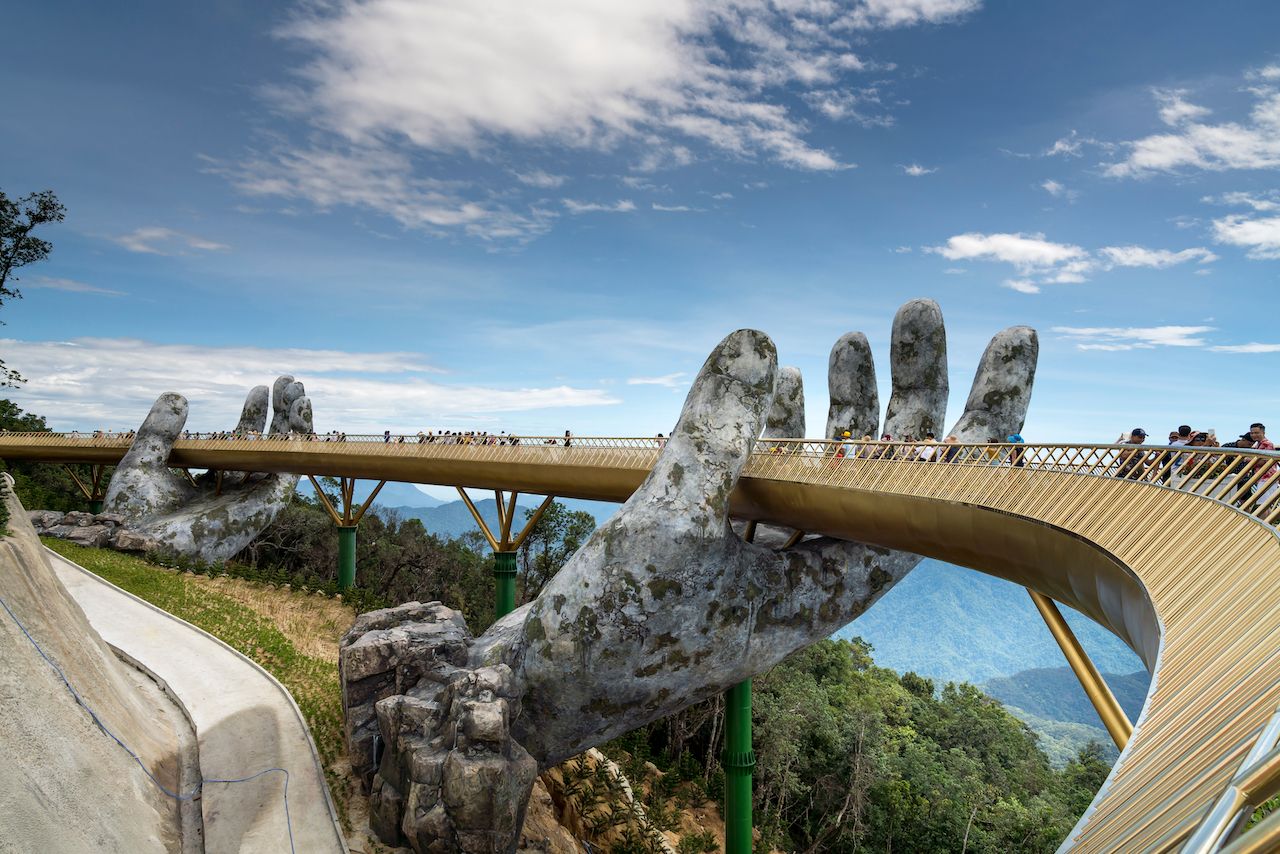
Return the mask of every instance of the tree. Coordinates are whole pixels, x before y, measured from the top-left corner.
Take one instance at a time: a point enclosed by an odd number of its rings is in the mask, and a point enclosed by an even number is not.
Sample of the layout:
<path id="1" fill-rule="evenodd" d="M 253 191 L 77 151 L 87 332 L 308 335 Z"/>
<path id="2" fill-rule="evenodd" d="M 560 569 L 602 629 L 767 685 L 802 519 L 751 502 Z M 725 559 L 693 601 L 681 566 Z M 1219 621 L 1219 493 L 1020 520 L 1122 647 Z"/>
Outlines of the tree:
<path id="1" fill-rule="evenodd" d="M 553 501 L 533 528 L 520 551 L 520 567 L 523 577 L 524 602 L 536 597 L 545 583 L 558 572 L 565 563 L 595 530 L 596 521 L 588 512 L 571 510 L 561 502 Z M 530 510 L 525 513 L 526 520 L 532 517 L 534 511 Z"/>
<path id="2" fill-rule="evenodd" d="M 52 191 L 47 190 L 11 200 L 0 190 L 0 306 L 7 299 L 21 298 L 21 293 L 10 285 L 18 279 L 13 273 L 18 267 L 44 260 L 52 250 L 52 243 L 32 235 L 32 231 L 39 226 L 51 222 L 62 222 L 66 210 Z M 25 381 L 17 371 L 9 368 L 0 359 L 0 387 L 13 387 Z"/>

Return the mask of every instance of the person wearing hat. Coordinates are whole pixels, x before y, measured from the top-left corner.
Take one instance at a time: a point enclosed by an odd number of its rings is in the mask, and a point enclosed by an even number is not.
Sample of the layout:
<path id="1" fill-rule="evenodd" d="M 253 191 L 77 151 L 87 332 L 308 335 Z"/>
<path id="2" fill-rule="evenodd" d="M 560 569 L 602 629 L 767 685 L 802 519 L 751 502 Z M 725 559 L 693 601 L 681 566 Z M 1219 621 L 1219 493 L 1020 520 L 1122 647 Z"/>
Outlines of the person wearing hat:
<path id="1" fill-rule="evenodd" d="M 1119 459 L 1120 465 L 1117 471 L 1117 476 L 1132 479 L 1141 479 L 1146 470 L 1147 455 L 1136 450 L 1121 452 Z M 1115 443 L 1122 445 L 1143 445 L 1148 434 L 1143 428 L 1137 427 L 1130 431 L 1127 438 L 1123 433 Z"/>
<path id="2" fill-rule="evenodd" d="M 1010 466 L 1021 467 L 1025 467 L 1024 449 L 1014 447 L 1010 450 L 1009 457 Z M 1015 433 L 1007 436 L 1005 442 L 1011 445 L 1019 445 L 1024 444 L 1024 439 L 1020 434 Z"/>
<path id="3" fill-rule="evenodd" d="M 840 457 L 850 457 L 854 455 L 855 451 L 855 446 L 852 439 L 852 434 L 848 429 L 842 432 L 842 442 L 840 452 Z"/>

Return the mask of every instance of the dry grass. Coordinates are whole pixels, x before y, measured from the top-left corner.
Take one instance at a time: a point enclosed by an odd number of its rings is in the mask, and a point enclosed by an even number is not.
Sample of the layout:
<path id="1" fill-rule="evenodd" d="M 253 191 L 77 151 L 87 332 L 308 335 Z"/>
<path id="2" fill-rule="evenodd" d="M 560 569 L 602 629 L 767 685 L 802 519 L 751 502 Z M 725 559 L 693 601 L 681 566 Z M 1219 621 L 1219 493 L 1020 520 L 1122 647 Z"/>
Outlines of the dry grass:
<path id="1" fill-rule="evenodd" d="M 200 587 L 206 587 L 233 600 L 272 622 L 300 653 L 334 664 L 338 663 L 338 643 L 341 636 L 353 623 L 356 615 L 353 608 L 336 599 L 231 578 L 188 575 L 186 581 Z"/>

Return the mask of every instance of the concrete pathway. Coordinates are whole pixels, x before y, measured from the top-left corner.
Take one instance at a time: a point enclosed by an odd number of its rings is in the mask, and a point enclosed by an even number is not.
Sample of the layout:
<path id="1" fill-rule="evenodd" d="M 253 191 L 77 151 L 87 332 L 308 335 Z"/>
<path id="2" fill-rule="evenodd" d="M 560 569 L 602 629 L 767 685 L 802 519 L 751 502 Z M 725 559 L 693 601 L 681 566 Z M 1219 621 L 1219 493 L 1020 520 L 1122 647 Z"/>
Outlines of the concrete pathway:
<path id="1" fill-rule="evenodd" d="M 106 642 L 165 682 L 192 722 L 197 736 L 201 772 L 205 780 L 246 778 L 273 767 L 289 771 L 287 821 L 283 773 L 273 771 L 248 782 L 228 784 L 206 782 L 201 801 L 207 854 L 232 854 L 236 852 L 291 852 L 290 823 L 292 827 L 292 850 L 298 854 L 347 851 L 318 756 L 303 717 L 287 691 L 261 667 L 207 633 L 118 588 L 49 550 L 49 558 L 60 580 Z"/>

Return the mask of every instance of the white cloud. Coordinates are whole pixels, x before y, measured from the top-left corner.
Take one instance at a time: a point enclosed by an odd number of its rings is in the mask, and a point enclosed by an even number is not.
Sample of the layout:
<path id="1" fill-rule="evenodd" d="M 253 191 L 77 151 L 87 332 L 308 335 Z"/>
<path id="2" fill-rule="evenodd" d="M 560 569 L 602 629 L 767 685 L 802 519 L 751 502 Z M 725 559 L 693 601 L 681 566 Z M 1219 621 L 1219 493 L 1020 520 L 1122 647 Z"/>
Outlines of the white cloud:
<path id="1" fill-rule="evenodd" d="M 1082 136 L 1074 129 L 1065 137 L 1060 138 L 1040 153 L 1040 157 L 1052 157 L 1056 156 L 1071 157 L 1081 157 L 1086 146 L 1096 147 L 1106 150 L 1111 150 L 1114 146 L 1110 143 L 1092 137 Z M 1023 157 L 1033 156 L 1009 152 L 1012 156 Z"/>
<path id="2" fill-rule="evenodd" d="M 981 9 L 981 0 L 864 0 L 856 5 L 848 20 L 855 26 L 863 28 L 895 28 L 927 23 L 944 23 L 953 21 Z"/>
<path id="3" fill-rule="evenodd" d="M 1117 267 L 1148 267 L 1160 269 L 1192 261 L 1205 264 L 1218 260 L 1218 256 L 1202 246 L 1179 251 L 1152 249 L 1137 245 L 1104 247 L 1094 254 L 1078 246 L 1050 241 L 1042 234 L 1005 233 L 987 234 L 972 232 L 951 237 L 944 246 L 925 247 L 925 251 L 941 255 L 950 260 L 977 260 L 1002 262 L 1013 266 L 1019 275 L 1003 282 L 1003 286 L 1024 293 L 1039 293 L 1042 285 L 1083 283 L 1100 270 L 1111 270 Z"/>
<path id="4" fill-rule="evenodd" d="M 657 203 L 651 203 L 652 210 L 662 212 L 704 212 L 704 209 L 685 205 L 665 205 Z"/>
<path id="5" fill-rule="evenodd" d="M 1051 195 L 1057 197 L 1064 194 L 1066 189 L 1064 185 L 1052 179 L 1047 179 L 1040 186 Z"/>
<path id="6" fill-rule="evenodd" d="M 613 213 L 630 212 L 636 210 L 636 206 L 632 200 L 620 200 L 612 204 L 598 203 L 588 203 L 566 198 L 562 199 L 562 203 L 570 214 L 577 215 L 586 213 L 603 212 Z"/>
<path id="7" fill-rule="evenodd" d="M 939 170 L 936 168 L 927 168 L 917 163 L 913 163 L 908 165 L 899 165 L 906 175 L 917 177 L 935 173 Z"/>
<path id="8" fill-rule="evenodd" d="M 194 235 L 159 226 L 147 226 L 138 228 L 131 232 L 110 238 L 114 242 L 133 252 L 162 255 L 174 255 L 185 254 L 187 250 L 210 251 L 220 251 L 229 250 L 229 246 Z"/>
<path id="9" fill-rule="evenodd" d="M 1155 90 L 1154 95 L 1161 106 L 1159 112 L 1160 118 L 1166 125 L 1177 126 L 1189 121 L 1202 118 L 1210 114 L 1210 109 L 1190 103 L 1185 100 L 1186 90 Z"/>
<path id="10" fill-rule="evenodd" d="M 126 292 L 96 286 L 66 278 L 54 278 L 43 276 L 35 276 L 22 280 L 22 287 L 29 288 L 59 290 L 68 292 L 93 294 L 113 297 L 126 296 Z"/>
<path id="11" fill-rule="evenodd" d="M 270 384 L 278 374 L 292 373 L 305 383 L 315 410 L 318 431 L 338 428 L 352 433 L 422 429 L 469 417 L 554 408 L 610 405 L 621 402 L 602 390 L 561 386 L 521 389 L 446 384 L 426 378 L 441 372 L 414 353 L 354 353 L 335 350 L 283 349 L 160 344 L 133 339 L 82 338 L 63 342 L 0 341 L 8 362 L 29 377 L 29 383 L 12 394 L 22 407 L 49 416 L 54 426 L 122 429 L 138 425 L 158 395 L 168 390 L 182 393 L 191 403 L 190 429 L 225 429 L 234 426 L 248 390 L 258 384 Z"/>
<path id="12" fill-rule="evenodd" d="M 1238 246 L 1246 248 L 1248 257 L 1259 260 L 1271 260 L 1280 259 L 1280 216 L 1252 218 L 1242 215 L 1232 215 L 1213 221 L 1214 237 L 1217 242 Z"/>
<path id="13" fill-rule="evenodd" d="M 568 180 L 568 176 L 552 174 L 542 170 L 536 170 L 523 173 L 519 172 L 513 173 L 519 182 L 528 186 L 547 189 L 560 187 Z"/>
<path id="14" fill-rule="evenodd" d="M 730 192 L 720 192 L 712 195 L 713 200 L 722 201 L 729 200 L 734 198 L 734 194 Z"/>
<path id="15" fill-rule="evenodd" d="M 1119 351 L 1154 348 L 1159 346 L 1196 347 L 1204 346 L 1206 341 L 1198 336 L 1214 330 L 1209 326 L 1170 326 L 1153 327 L 1053 327 L 1052 331 L 1077 342 L 1077 348 L 1083 350 Z"/>
<path id="16" fill-rule="evenodd" d="M 676 372 L 671 374 L 655 377 L 636 377 L 630 378 L 626 381 L 628 385 L 656 385 L 671 388 L 677 388 L 687 384 L 682 378 L 686 375 L 685 372 Z"/>
<path id="17" fill-rule="evenodd" d="M 986 234 L 971 232 L 950 237 L 945 246 L 927 247 L 926 251 L 933 252 L 951 260 L 983 260 L 1000 261 L 1014 265 L 1021 272 L 1047 269 L 1069 262 L 1088 258 L 1088 253 L 1078 246 L 1056 243 L 1046 240 L 1043 234 L 1004 233 Z"/>
<path id="18" fill-rule="evenodd" d="M 276 33 L 304 57 L 285 84 L 262 87 L 265 97 L 282 116 L 304 122 L 305 132 L 278 134 L 274 147 L 212 170 L 226 175 L 242 192 L 306 200 L 323 209 L 343 204 L 382 212 L 406 227 L 434 233 L 457 230 L 486 239 L 537 237 L 553 224 L 548 212 L 512 202 L 512 189 L 544 190 L 564 186 L 564 177 L 519 162 L 531 149 L 578 149 L 622 159 L 635 172 L 650 172 L 714 158 L 775 163 L 801 170 L 832 171 L 851 166 L 840 153 L 811 144 L 810 118 L 851 119 L 874 125 L 891 124 L 890 106 L 880 103 L 887 78 L 857 86 L 856 75 L 892 72 L 893 64 L 859 56 L 870 30 L 955 22 L 980 8 L 980 0 L 653 0 L 639 3 L 551 0 L 530 4 L 483 0 L 461 3 L 406 3 L 401 0 L 330 0 L 302 4 Z M 452 156 L 468 157 L 470 184 L 453 181 Z"/>
<path id="19" fill-rule="evenodd" d="M 1280 344 L 1274 343 L 1260 343 L 1254 342 L 1252 343 L 1237 345 L 1223 345 L 1211 347 L 1210 349 L 1218 352 L 1241 353 L 1245 354 L 1268 353 L 1280 352 Z"/>
<path id="20" fill-rule="evenodd" d="M 1215 242 L 1246 248 L 1248 257 L 1257 260 L 1271 260 L 1280 259 L 1280 213 L 1280 193 L 1272 191 L 1261 196 L 1240 192 L 1228 192 L 1216 197 L 1203 197 L 1204 202 L 1248 207 L 1257 213 L 1274 214 L 1270 216 L 1254 216 L 1242 214 L 1234 214 L 1212 221 Z"/>
<path id="21" fill-rule="evenodd" d="M 1206 203 L 1213 203 L 1232 206 L 1247 206 L 1258 212 L 1280 211 L 1280 194 L 1273 191 L 1264 197 L 1260 197 L 1244 192 L 1232 192 L 1224 193 L 1218 196 L 1206 196 L 1200 200 Z"/>
<path id="22" fill-rule="evenodd" d="M 1021 293 L 1030 294 L 1036 294 L 1041 292 L 1041 288 L 1033 282 L 1023 279 L 1010 279 L 1002 282 L 1002 286 Z"/>
<path id="23" fill-rule="evenodd" d="M 1104 173 L 1116 177 L 1145 177 L 1158 172 L 1175 172 L 1187 169 L 1218 171 L 1237 169 L 1280 169 L 1280 91 L 1265 83 L 1248 89 L 1256 99 L 1247 121 L 1210 124 L 1199 121 L 1208 115 L 1208 109 L 1185 102 L 1183 90 L 1154 90 L 1161 120 L 1174 128 L 1173 132 L 1153 135 L 1122 144 L 1129 150 L 1126 158 L 1107 167 Z"/>
<path id="24" fill-rule="evenodd" d="M 415 176 L 410 156 L 378 147 L 355 148 L 347 146 L 328 149 L 315 148 L 280 151 L 268 156 L 256 156 L 234 166 L 205 157 L 207 171 L 226 176 L 240 192 L 254 196 L 275 196 L 309 201 L 323 211 L 342 205 L 372 210 L 393 218 L 404 227 L 442 234 L 451 229 L 460 229 L 472 236 L 487 240 L 532 238 L 548 230 L 557 214 L 530 204 L 523 212 L 491 200 L 474 201 L 466 196 L 467 188 L 459 183 Z"/>
<path id="25" fill-rule="evenodd" d="M 1253 70 L 1247 73 L 1248 79 L 1266 81 L 1280 81 L 1280 65 L 1275 64 L 1271 64 L 1264 67 Z"/>
<path id="26" fill-rule="evenodd" d="M 1119 267 L 1147 267 L 1161 269 L 1192 261 L 1204 264 L 1218 260 L 1218 257 L 1207 249 L 1200 247 L 1177 251 L 1150 249 L 1145 247 L 1132 245 L 1131 246 L 1105 247 L 1099 250 L 1111 265 Z"/>
<path id="27" fill-rule="evenodd" d="M 943 273 L 947 275 L 962 275 L 967 273 L 967 270 L 965 268 L 961 268 L 951 267 L 943 270 Z"/>
<path id="28" fill-rule="evenodd" d="M 913 252 L 913 247 L 906 245 L 897 246 L 893 251 L 898 254 L 907 254 Z"/>

